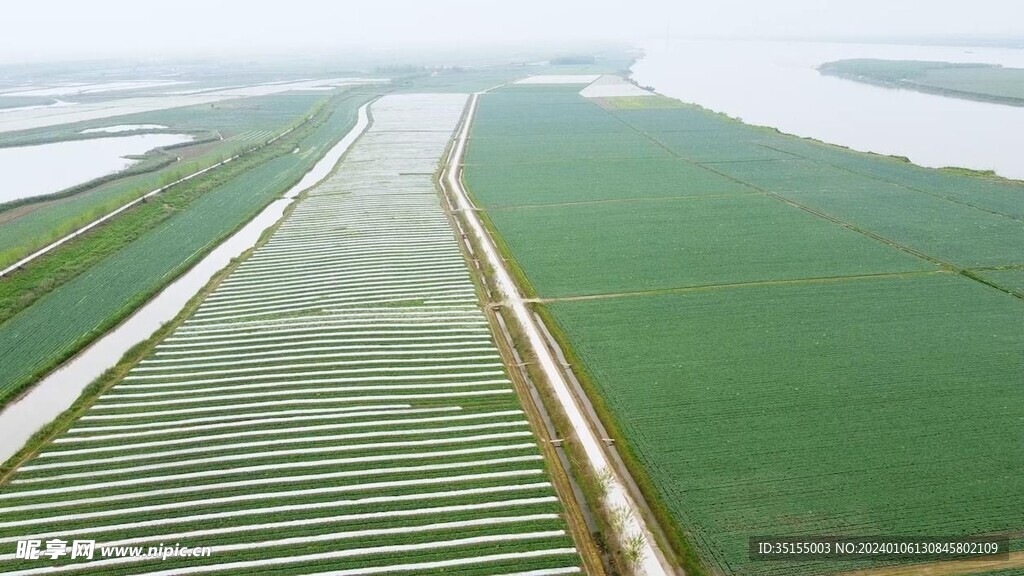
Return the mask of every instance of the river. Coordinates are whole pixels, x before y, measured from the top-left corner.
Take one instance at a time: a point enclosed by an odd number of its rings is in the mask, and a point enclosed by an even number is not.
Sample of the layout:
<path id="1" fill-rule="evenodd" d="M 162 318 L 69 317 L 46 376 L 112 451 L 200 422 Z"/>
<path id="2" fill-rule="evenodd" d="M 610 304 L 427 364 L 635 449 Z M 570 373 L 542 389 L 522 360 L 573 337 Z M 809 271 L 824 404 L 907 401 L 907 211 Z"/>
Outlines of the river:
<path id="1" fill-rule="evenodd" d="M 775 127 L 785 132 L 875 153 L 903 156 L 920 165 L 932 167 L 954 166 L 993 171 L 1009 178 L 1024 179 L 1021 136 L 1024 132 L 1024 107 L 978 102 L 875 86 L 819 74 L 815 68 L 822 63 L 846 58 L 874 58 L 988 63 L 1024 69 L 1024 50 L 1012 49 L 840 43 L 764 41 L 694 41 L 661 39 L 644 44 L 645 56 L 632 67 L 633 77 L 639 84 L 655 88 L 658 92 L 739 118 L 751 124 Z"/>

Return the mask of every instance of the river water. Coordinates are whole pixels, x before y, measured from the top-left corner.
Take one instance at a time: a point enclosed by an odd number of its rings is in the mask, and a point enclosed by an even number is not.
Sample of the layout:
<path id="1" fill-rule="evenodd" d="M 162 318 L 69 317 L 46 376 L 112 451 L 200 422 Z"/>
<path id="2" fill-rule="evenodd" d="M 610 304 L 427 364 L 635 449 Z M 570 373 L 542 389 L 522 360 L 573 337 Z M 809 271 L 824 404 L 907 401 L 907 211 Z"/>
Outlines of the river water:
<path id="1" fill-rule="evenodd" d="M 815 67 L 825 62 L 850 58 L 874 58 L 988 63 L 1024 69 L 1024 50 L 1008 49 L 840 43 L 750 41 L 691 41 L 662 39 L 645 44 L 645 57 L 632 67 L 633 77 L 639 84 L 654 87 L 658 92 L 739 118 L 751 124 L 775 127 L 787 133 L 810 137 L 860 150 L 907 157 L 917 164 L 932 167 L 955 166 L 992 171 L 1009 178 L 1024 179 L 1024 107 L 978 102 L 869 85 L 819 74 Z"/>
<path id="2" fill-rule="evenodd" d="M 285 211 L 298 195 L 328 176 L 347 150 L 369 125 L 367 104 L 359 108 L 357 123 L 298 183 L 286 192 L 283 198 L 273 202 L 240 230 L 226 240 L 122 323 L 35 385 L 29 392 L 0 412 L 0 462 L 7 460 L 22 447 L 32 434 L 70 407 L 85 387 L 118 362 L 130 348 L 150 337 L 165 323 L 173 319 L 216 273 L 229 264 L 231 260 L 256 244 L 263 232 L 281 219 Z"/>
<path id="3" fill-rule="evenodd" d="M 0 148 L 0 203 L 52 193 L 122 170 L 138 162 L 125 156 L 144 154 L 151 149 L 187 142 L 193 138 L 187 134 L 145 134 L 139 135 L 66 141 L 26 146 Z"/>

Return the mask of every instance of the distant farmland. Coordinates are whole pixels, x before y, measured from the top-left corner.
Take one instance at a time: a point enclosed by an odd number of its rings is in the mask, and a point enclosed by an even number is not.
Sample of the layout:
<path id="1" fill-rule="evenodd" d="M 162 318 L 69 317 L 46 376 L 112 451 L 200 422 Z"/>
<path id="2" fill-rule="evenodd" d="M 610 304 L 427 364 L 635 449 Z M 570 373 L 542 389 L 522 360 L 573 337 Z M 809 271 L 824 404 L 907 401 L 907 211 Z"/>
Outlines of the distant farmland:
<path id="1" fill-rule="evenodd" d="M 388 96 L 372 104 L 373 125 L 350 150 L 337 171 L 300 201 L 267 242 L 234 269 L 189 317 L 123 378 L 108 388 L 53 440 L 45 443 L 0 488 L 0 573 L 141 574 L 437 574 L 550 576 L 581 573 L 581 562 L 538 442 L 506 372 L 432 176 L 463 109 L 465 95 Z M 96 557 L 93 562 L 14 560 L 16 540 L 53 537 L 96 540 L 99 546 L 210 545 L 209 557 L 147 560 Z"/>
<path id="2" fill-rule="evenodd" d="M 998 179 L 920 168 L 896 159 L 862 154 L 741 124 L 691 105 L 668 106 L 657 96 L 646 110 L 642 98 L 587 100 L 572 86 L 510 86 L 481 96 L 464 167 L 468 188 L 559 337 L 656 509 L 681 542 L 696 549 L 708 572 L 732 574 L 815 574 L 862 568 L 867 564 L 752 562 L 746 554 L 750 535 L 1009 534 L 1019 550 L 1024 502 L 1024 453 L 1020 448 L 1024 398 L 1024 185 Z"/>

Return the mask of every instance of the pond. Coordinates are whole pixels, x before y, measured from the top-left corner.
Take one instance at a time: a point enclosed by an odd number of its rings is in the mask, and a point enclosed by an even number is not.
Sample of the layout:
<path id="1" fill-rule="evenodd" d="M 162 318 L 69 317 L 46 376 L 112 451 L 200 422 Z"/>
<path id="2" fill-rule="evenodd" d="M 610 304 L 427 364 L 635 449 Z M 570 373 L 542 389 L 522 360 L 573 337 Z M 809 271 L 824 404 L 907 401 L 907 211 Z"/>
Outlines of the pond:
<path id="1" fill-rule="evenodd" d="M 108 174 L 120 171 L 138 162 L 125 156 L 143 154 L 152 149 L 190 141 L 193 137 L 183 134 L 145 134 L 129 136 L 75 140 L 28 146 L 0 148 L 0 203 L 54 193 Z"/>

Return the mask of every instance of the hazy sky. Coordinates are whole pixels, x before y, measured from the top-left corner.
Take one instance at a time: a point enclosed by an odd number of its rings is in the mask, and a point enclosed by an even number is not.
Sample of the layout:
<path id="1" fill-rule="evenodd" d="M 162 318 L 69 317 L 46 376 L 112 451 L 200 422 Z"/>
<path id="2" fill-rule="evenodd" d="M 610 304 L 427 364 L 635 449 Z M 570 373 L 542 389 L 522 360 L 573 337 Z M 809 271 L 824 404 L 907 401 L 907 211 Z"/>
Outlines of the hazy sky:
<path id="1" fill-rule="evenodd" d="M 284 0 L 266 1 L 180 0 L 157 3 L 137 0 L 53 0 L 5 2 L 0 29 L 0 61 L 10 62 L 122 55 L 147 56 L 328 51 L 356 46 L 372 49 L 424 46 L 467 47 L 486 43 L 517 44 L 571 42 L 592 39 L 637 41 L 644 38 L 664 37 L 669 28 L 674 35 L 734 36 L 739 35 L 775 36 L 975 34 L 1024 35 L 1024 0 L 706 0 L 696 1 L 614 0 L 360 0 Z"/>

